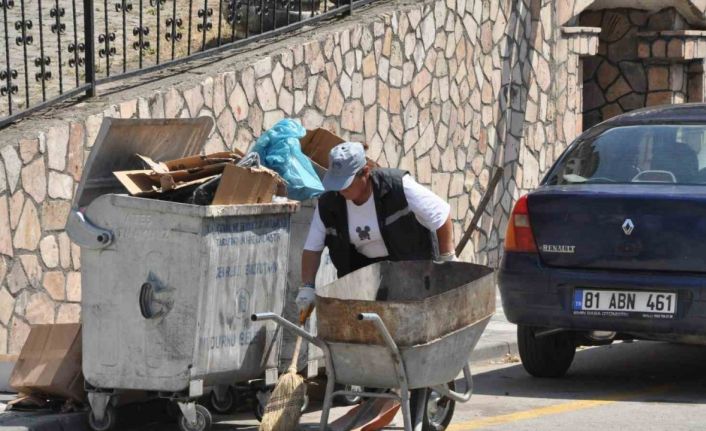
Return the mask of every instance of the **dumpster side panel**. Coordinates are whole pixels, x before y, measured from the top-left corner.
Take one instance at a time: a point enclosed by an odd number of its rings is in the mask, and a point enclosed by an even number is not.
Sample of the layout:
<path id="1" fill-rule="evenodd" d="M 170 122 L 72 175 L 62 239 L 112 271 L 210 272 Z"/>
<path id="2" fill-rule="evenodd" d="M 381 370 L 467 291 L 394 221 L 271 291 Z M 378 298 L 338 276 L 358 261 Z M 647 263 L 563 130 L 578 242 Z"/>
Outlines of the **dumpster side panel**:
<path id="1" fill-rule="evenodd" d="M 272 323 L 250 322 L 251 313 L 266 311 L 281 313 L 283 309 L 288 262 L 287 253 L 289 247 L 290 213 L 271 214 L 209 218 L 204 219 L 203 232 L 208 260 L 202 269 L 203 285 L 204 290 L 200 300 L 198 329 L 192 378 L 203 378 L 206 385 L 241 382 L 261 377 L 267 368 L 276 368 L 281 340 L 276 326 Z"/>
<path id="2" fill-rule="evenodd" d="M 287 277 L 287 290 L 283 318 L 298 324 L 298 314 L 295 302 L 299 287 L 301 287 L 301 257 L 316 206 L 316 200 L 309 200 L 301 203 L 300 211 L 292 215 L 291 222 L 291 233 L 289 251 L 289 267 Z M 337 272 L 328 254 L 328 248 L 322 253 L 321 264 L 316 279 L 316 286 L 322 286 L 337 280 Z M 303 342 L 298 363 L 300 368 L 306 366 L 307 361 L 317 361 L 319 369 L 325 367 L 323 353 L 320 348 Z M 282 335 L 282 350 L 280 354 L 280 370 L 285 371 L 290 365 L 296 339 L 295 335 L 286 330 Z M 312 334 L 316 335 L 316 310 L 310 318 L 306 325 L 306 329 Z"/>
<path id="3" fill-rule="evenodd" d="M 192 362 L 199 290 L 199 272 L 193 270 L 201 265 L 203 254 L 200 239 L 200 219 L 156 211 L 152 205 L 126 207 L 116 204 L 116 195 L 104 195 L 93 202 L 86 211 L 87 218 L 93 223 L 113 232 L 114 242 L 104 250 L 82 249 L 82 267 L 83 369 L 87 381 L 97 388 L 108 388 L 171 391 L 181 391 L 189 386 L 189 367 Z"/>

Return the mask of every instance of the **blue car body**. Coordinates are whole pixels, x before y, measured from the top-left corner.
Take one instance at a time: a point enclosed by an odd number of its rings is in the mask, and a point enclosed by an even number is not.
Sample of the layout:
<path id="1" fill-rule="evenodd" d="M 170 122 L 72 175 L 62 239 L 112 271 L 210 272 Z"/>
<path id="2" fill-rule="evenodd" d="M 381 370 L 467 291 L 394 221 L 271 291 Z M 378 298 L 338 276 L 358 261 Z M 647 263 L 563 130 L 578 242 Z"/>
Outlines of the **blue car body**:
<path id="1" fill-rule="evenodd" d="M 609 338 L 644 339 L 706 344 L 706 105 L 693 104 L 644 109 L 617 117 L 584 132 L 560 157 L 538 188 L 527 195 L 526 203 L 536 250 L 505 252 L 499 271 L 498 278 L 504 311 L 510 322 L 533 329 L 532 335 L 572 332 L 574 345 L 591 344 L 590 334 L 600 331 L 610 334 Z M 595 306 L 599 296 L 603 305 Z"/>

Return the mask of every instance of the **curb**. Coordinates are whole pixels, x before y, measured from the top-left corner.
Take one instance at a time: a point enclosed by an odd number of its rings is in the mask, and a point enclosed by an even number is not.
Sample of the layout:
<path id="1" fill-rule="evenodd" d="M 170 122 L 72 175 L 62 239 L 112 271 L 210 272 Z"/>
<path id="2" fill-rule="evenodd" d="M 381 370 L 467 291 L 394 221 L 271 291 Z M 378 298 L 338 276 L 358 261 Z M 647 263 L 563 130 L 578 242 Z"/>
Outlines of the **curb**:
<path id="1" fill-rule="evenodd" d="M 509 355 L 518 356 L 519 354 L 516 340 L 509 342 L 501 342 L 491 343 L 477 347 L 472 353 L 471 356 L 470 363 L 489 362 L 504 359 Z"/>

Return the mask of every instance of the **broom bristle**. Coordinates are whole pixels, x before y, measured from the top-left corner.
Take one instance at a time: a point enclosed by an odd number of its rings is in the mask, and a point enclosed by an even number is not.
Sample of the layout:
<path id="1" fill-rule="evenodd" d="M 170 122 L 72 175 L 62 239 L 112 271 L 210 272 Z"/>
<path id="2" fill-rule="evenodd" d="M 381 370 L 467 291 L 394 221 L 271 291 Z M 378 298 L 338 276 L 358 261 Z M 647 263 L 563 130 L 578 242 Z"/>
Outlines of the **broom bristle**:
<path id="1" fill-rule="evenodd" d="M 295 431 L 301 416 L 301 409 L 304 403 L 306 394 L 306 386 L 303 377 L 297 374 L 296 370 L 291 369 L 281 377 L 273 391 L 271 396 L 267 404 L 259 430 L 262 431 Z"/>

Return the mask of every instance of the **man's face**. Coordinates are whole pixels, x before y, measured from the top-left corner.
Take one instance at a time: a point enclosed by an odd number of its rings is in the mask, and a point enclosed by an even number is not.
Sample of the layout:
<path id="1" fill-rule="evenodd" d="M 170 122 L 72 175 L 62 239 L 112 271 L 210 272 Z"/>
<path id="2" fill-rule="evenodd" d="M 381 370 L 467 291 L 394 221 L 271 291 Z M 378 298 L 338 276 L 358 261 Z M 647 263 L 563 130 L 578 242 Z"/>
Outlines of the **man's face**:
<path id="1" fill-rule="evenodd" d="M 365 166 L 355 177 L 353 181 L 349 187 L 338 192 L 347 200 L 352 201 L 359 200 L 366 194 L 369 177 L 369 167 Z"/>

